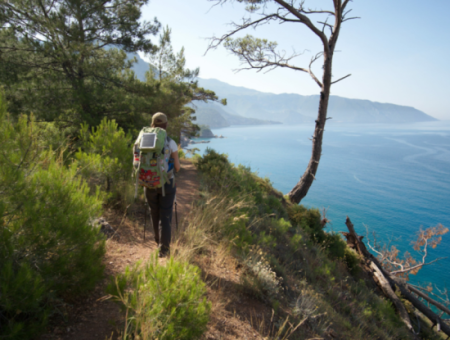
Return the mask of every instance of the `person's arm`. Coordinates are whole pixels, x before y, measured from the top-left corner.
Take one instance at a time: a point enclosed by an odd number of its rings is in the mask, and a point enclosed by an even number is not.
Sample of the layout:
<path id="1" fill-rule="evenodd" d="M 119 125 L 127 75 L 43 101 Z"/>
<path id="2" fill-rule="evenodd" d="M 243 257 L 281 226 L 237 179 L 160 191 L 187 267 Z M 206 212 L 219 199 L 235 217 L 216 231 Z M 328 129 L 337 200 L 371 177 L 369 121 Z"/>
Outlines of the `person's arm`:
<path id="1" fill-rule="evenodd" d="M 174 151 L 176 152 L 171 153 L 171 158 L 173 158 L 174 162 L 174 164 L 175 172 L 180 172 L 178 171 L 182 168 L 181 167 L 178 155 L 178 151 Z"/>

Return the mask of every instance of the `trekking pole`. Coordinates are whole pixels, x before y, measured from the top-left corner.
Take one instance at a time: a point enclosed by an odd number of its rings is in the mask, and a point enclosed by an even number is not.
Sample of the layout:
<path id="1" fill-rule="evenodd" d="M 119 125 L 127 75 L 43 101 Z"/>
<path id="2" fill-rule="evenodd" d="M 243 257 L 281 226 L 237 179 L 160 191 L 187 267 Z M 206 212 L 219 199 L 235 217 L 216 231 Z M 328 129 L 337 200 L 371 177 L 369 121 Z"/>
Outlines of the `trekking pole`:
<path id="1" fill-rule="evenodd" d="M 176 194 L 175 197 L 175 213 L 176 227 L 177 232 L 178 230 L 178 226 L 177 211 L 177 205 Z"/>
<path id="2" fill-rule="evenodd" d="M 147 216 L 147 208 L 146 203 L 147 203 L 145 199 L 144 200 L 144 229 L 143 227 L 144 231 L 144 244 L 145 242 L 145 236 Z M 145 196 L 145 193 L 144 194 Z"/>
<path id="3" fill-rule="evenodd" d="M 145 235 L 147 220 L 147 209 L 148 209 L 146 193 L 147 188 L 145 186 L 144 188 L 144 244 L 145 242 Z"/>

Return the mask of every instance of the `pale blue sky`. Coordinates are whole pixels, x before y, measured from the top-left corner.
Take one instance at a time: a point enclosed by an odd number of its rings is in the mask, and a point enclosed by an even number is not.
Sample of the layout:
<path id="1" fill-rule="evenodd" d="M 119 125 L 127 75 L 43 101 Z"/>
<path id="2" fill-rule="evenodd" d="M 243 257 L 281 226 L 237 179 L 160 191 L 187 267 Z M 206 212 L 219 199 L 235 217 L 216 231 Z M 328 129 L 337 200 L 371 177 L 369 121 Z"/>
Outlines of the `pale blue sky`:
<path id="1" fill-rule="evenodd" d="M 353 14 L 362 18 L 344 23 L 338 43 L 333 65 L 335 79 L 350 73 L 351 77 L 332 86 L 332 95 L 412 106 L 439 119 L 450 120 L 450 65 L 447 59 L 450 55 L 450 48 L 446 24 L 450 10 L 450 0 L 380 0 L 376 1 L 354 0 L 350 5 Z M 233 20 L 238 22 L 245 13 L 243 4 L 229 3 L 211 8 L 213 4 L 206 0 L 151 0 L 149 5 L 143 9 L 143 18 L 149 20 L 156 16 L 161 23 L 172 28 L 172 39 L 175 50 L 185 47 L 188 68 L 200 67 L 200 77 L 217 79 L 235 85 L 273 93 L 296 93 L 304 95 L 319 94 L 319 88 L 307 74 L 290 70 L 275 70 L 265 74 L 253 70 L 236 73 L 232 71 L 240 66 L 238 59 L 222 48 L 204 55 L 208 44 L 208 37 L 223 35 L 229 28 L 228 23 Z M 312 54 L 321 51 L 320 40 L 300 24 L 272 24 L 242 33 L 278 42 L 281 49 L 288 51 L 294 49 L 298 52 L 307 49 L 304 55 L 297 58 L 295 63 L 299 66 L 307 66 Z M 305 3 L 316 8 L 329 8 L 333 0 L 310 0 Z M 316 72 L 320 74 L 320 68 L 316 66 Z"/>

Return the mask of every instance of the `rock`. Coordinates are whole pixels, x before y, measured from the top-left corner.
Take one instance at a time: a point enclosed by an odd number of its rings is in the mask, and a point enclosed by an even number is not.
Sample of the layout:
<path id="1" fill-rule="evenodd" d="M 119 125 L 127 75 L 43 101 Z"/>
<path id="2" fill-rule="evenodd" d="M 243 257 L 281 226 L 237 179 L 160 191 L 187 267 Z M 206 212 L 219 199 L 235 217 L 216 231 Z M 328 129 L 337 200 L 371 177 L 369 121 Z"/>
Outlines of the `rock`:
<path id="1" fill-rule="evenodd" d="M 207 128 L 203 129 L 202 129 L 200 133 L 200 137 L 203 138 L 213 138 L 215 137 L 211 130 Z"/>
<path id="2" fill-rule="evenodd" d="M 100 230 L 107 238 L 111 238 L 114 235 L 115 231 L 109 223 L 102 217 L 94 219 L 90 223 L 90 225 L 95 228 L 100 228 Z"/>

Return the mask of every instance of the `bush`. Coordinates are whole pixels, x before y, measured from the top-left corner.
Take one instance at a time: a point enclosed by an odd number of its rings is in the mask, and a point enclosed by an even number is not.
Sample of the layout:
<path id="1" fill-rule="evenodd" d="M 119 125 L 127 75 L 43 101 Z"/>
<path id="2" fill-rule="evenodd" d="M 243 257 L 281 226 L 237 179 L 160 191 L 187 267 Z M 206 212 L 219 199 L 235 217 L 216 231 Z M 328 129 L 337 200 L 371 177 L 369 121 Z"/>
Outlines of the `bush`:
<path id="1" fill-rule="evenodd" d="M 232 167 L 228 160 L 226 155 L 217 153 L 215 150 L 207 148 L 204 156 L 198 159 L 196 164 L 198 170 L 205 174 L 212 187 L 221 187 L 224 182 L 229 180 L 228 176 L 231 176 L 231 169 Z"/>
<path id="2" fill-rule="evenodd" d="M 281 289 L 282 278 L 277 276 L 277 275 L 271 266 L 267 258 L 266 259 L 259 248 L 254 246 L 243 261 L 245 268 L 244 275 L 241 276 L 242 284 L 245 289 L 249 294 L 254 295 L 258 298 L 272 303 L 277 299 Z"/>
<path id="3" fill-rule="evenodd" d="M 128 190 L 124 190 L 126 186 L 130 186 L 133 167 L 132 148 L 131 150 L 132 139 L 130 134 L 123 131 L 114 120 L 109 121 L 105 117 L 99 126 L 95 127 L 89 133 L 88 124 L 82 124 L 80 133 L 81 147 L 75 155 L 78 162 L 76 164 L 84 178 L 88 179 L 92 188 L 99 186 L 104 190 L 110 193 L 110 198 L 114 201 L 127 200 L 129 195 L 124 194 Z"/>
<path id="4" fill-rule="evenodd" d="M 102 275 L 103 268 L 101 263 L 104 252 L 104 240 L 88 224 L 90 219 L 100 214 L 102 200 L 99 194 L 89 195 L 89 188 L 81 179 L 76 177 L 76 168 L 65 168 L 61 160 L 56 158 L 51 150 L 42 150 L 38 141 L 42 140 L 33 118 L 20 117 L 17 123 L 13 123 L 7 114 L 0 95 L 0 143 L 2 147 L 2 156 L 0 162 L 0 338 L 21 339 L 35 337 L 37 332 L 45 327 L 48 318 L 62 298 L 69 298 L 91 289 Z"/>
<path id="5" fill-rule="evenodd" d="M 206 288 L 200 276 L 200 270 L 196 267 L 185 262 L 176 261 L 171 257 L 164 267 L 158 263 L 158 255 L 156 252 L 143 267 L 138 264 L 131 270 L 127 268 L 124 274 L 119 275 L 108 287 L 108 292 L 116 297 L 128 311 L 127 330 L 124 339 L 130 339 L 137 338 L 145 340 L 150 339 L 191 339 L 198 338 L 205 330 L 208 322 L 211 305 L 205 298 Z"/>

